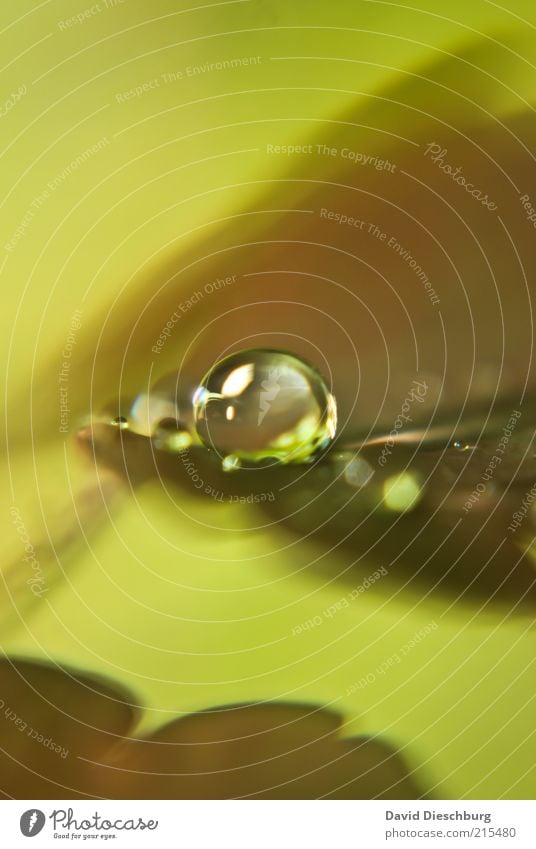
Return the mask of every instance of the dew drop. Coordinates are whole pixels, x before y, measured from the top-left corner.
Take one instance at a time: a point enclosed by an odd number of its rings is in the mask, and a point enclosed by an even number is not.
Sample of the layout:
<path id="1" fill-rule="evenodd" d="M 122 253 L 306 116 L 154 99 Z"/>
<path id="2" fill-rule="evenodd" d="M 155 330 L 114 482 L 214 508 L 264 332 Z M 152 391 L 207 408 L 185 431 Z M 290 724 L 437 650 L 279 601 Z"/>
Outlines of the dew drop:
<path id="1" fill-rule="evenodd" d="M 153 441 L 156 448 L 173 453 L 179 453 L 189 448 L 192 443 L 192 436 L 183 424 L 172 418 L 167 418 L 159 422 L 155 430 Z"/>
<path id="2" fill-rule="evenodd" d="M 190 381 L 178 376 L 177 373 L 171 373 L 159 379 L 151 388 L 142 391 L 133 399 L 129 412 L 129 425 L 131 430 L 139 435 L 150 437 L 154 437 L 159 426 L 163 422 L 170 424 L 171 420 L 181 423 L 185 431 L 192 433 L 193 429 L 191 399 L 195 387 Z M 175 430 L 179 429 L 175 423 Z"/>
<path id="3" fill-rule="evenodd" d="M 193 398 L 194 418 L 198 436 L 204 445 L 218 452 L 224 459 L 224 464 L 229 465 L 229 457 L 237 458 L 242 463 L 257 464 L 268 459 L 282 463 L 304 463 L 329 444 L 336 434 L 336 404 L 322 377 L 311 365 L 289 353 L 266 349 L 252 349 L 233 354 L 216 363 L 204 377 Z"/>
<path id="4" fill-rule="evenodd" d="M 111 423 L 113 426 L 123 430 L 128 428 L 129 426 L 128 420 L 123 416 L 119 416 L 112 419 Z"/>

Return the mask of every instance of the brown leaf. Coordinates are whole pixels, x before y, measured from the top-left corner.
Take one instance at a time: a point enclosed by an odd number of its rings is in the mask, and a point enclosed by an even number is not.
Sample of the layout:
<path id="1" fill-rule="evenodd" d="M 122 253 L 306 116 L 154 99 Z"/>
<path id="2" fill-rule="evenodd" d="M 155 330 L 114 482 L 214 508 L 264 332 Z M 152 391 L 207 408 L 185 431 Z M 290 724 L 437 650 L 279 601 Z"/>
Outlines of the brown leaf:
<path id="1" fill-rule="evenodd" d="M 279 703 L 231 706 L 196 713 L 173 721 L 144 739 L 129 736 L 139 712 L 126 693 L 114 685 L 62 668 L 25 661 L 6 659 L 0 662 L 0 691 L 4 703 L 0 715 L 0 762 L 3 797 L 22 798 L 246 798 L 418 798 L 419 790 L 399 755 L 386 742 L 364 737 L 342 739 L 340 716 L 330 711 L 306 705 Z"/>

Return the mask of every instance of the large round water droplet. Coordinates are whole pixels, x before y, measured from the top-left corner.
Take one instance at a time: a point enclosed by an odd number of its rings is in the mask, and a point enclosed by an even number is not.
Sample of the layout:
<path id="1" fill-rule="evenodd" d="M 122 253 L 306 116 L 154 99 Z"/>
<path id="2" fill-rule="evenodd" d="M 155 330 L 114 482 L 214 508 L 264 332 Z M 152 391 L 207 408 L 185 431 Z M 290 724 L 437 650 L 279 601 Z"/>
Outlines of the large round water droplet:
<path id="1" fill-rule="evenodd" d="M 264 349 L 252 349 L 233 354 L 220 361 L 206 374 L 194 396 L 194 416 L 198 435 L 206 446 L 215 450 L 224 458 L 231 455 L 242 462 L 248 461 L 253 464 L 270 458 L 285 463 L 305 462 L 334 439 L 336 427 L 336 404 L 323 379 L 313 367 L 297 357 L 280 351 Z"/>

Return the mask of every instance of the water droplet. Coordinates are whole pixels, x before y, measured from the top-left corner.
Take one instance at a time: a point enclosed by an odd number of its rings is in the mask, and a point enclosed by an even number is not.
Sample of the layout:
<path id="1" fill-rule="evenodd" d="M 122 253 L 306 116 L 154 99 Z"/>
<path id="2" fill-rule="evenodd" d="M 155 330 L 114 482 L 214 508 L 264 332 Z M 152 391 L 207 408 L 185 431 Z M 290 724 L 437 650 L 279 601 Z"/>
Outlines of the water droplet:
<path id="1" fill-rule="evenodd" d="M 453 441 L 453 446 L 456 450 L 461 451 L 467 451 L 471 448 L 470 447 L 466 442 L 458 440 Z"/>
<path id="2" fill-rule="evenodd" d="M 123 416 L 119 416 L 114 418 L 111 422 L 113 426 L 123 430 L 128 428 L 129 426 L 128 420 Z"/>
<path id="3" fill-rule="evenodd" d="M 167 418 L 159 422 L 156 428 L 153 439 L 156 448 L 173 453 L 178 453 L 187 449 L 191 446 L 193 440 L 191 435 L 184 425 L 180 422 L 173 418 Z"/>
<path id="4" fill-rule="evenodd" d="M 326 447 L 335 436 L 336 424 L 336 404 L 322 377 L 311 365 L 289 353 L 265 349 L 254 349 L 240 352 L 227 357 L 215 364 L 204 377 L 194 396 L 194 417 L 198 435 L 204 445 L 217 451 L 227 462 L 229 455 L 255 465 L 267 459 L 283 463 L 305 463 L 317 452 Z"/>
<path id="5" fill-rule="evenodd" d="M 192 433 L 194 429 L 192 418 L 192 398 L 194 387 L 190 381 L 174 372 L 161 378 L 148 389 L 140 392 L 132 401 L 129 412 L 129 425 L 131 430 L 139 435 L 153 437 L 160 423 L 168 419 L 182 423 L 184 430 Z"/>

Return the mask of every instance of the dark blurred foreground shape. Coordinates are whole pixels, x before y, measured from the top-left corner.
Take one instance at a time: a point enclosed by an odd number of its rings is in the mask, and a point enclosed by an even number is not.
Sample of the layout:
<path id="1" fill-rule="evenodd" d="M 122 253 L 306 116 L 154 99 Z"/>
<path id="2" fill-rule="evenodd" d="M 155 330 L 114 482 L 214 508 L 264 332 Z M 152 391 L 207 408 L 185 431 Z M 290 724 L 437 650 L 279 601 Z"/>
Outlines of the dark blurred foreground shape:
<path id="1" fill-rule="evenodd" d="M 193 714 L 171 722 L 146 738 L 133 737 L 141 713 L 127 692 L 110 683 L 66 669 L 7 658 L 0 662 L 0 758 L 1 794 L 3 798 L 29 799 L 102 798 L 225 799 L 229 798 L 302 799 L 330 798 L 343 799 L 411 799 L 423 797 L 399 754 L 385 742 L 367 737 L 341 738 L 341 720 L 335 713 L 310 705 L 271 703 L 222 707 Z"/>

